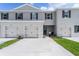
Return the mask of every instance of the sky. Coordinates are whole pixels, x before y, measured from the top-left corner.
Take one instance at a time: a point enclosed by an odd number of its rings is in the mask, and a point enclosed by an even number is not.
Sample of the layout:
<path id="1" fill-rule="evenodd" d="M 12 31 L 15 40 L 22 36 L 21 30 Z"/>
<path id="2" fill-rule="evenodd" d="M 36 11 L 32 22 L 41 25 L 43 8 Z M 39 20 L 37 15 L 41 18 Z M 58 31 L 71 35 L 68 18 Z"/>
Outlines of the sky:
<path id="1" fill-rule="evenodd" d="M 57 8 L 79 8 L 79 4 L 78 3 L 25 3 L 30 5 L 31 5 L 43 10 L 55 10 Z M 11 10 L 24 4 L 26 4 L 24 3 L 0 3 L 0 10 Z"/>

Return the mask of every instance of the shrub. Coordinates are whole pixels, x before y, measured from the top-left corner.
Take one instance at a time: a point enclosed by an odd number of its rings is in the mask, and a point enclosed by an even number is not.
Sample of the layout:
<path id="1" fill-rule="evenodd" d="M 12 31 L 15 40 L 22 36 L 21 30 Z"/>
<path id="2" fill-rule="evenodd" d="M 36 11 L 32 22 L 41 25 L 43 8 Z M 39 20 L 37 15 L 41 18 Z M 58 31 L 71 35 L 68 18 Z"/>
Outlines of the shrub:
<path id="1" fill-rule="evenodd" d="M 22 36 L 18 36 L 17 39 L 23 39 L 23 37 Z"/>

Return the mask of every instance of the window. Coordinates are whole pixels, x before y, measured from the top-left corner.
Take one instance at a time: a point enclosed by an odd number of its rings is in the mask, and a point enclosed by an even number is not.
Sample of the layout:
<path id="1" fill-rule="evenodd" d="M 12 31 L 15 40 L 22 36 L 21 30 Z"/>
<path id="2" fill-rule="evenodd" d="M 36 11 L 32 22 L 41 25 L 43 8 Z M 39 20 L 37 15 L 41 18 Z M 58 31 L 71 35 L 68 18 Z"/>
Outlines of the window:
<path id="1" fill-rule="evenodd" d="M 63 10 L 62 13 L 62 17 L 65 18 L 71 18 L 71 10 Z"/>
<path id="2" fill-rule="evenodd" d="M 8 13 L 1 13 L 1 19 L 7 19 L 8 21 Z"/>
<path id="3" fill-rule="evenodd" d="M 52 19 L 52 13 L 45 13 L 45 19 Z"/>
<path id="4" fill-rule="evenodd" d="M 30 16 L 31 21 L 32 19 L 37 20 L 38 20 L 38 13 L 31 13 Z"/>
<path id="5" fill-rule="evenodd" d="M 23 13 L 16 13 L 16 19 L 23 19 Z"/>
<path id="6" fill-rule="evenodd" d="M 79 26 L 77 25 L 75 25 L 74 28 L 74 30 L 76 33 L 79 32 Z"/>

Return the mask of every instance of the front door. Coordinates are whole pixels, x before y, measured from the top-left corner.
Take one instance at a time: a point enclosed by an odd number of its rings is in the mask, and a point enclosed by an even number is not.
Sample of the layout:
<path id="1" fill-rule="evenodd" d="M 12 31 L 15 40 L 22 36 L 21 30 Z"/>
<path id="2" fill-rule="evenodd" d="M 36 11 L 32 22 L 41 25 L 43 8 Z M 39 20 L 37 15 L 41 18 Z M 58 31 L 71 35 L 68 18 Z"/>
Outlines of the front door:
<path id="1" fill-rule="evenodd" d="M 43 35 L 47 35 L 47 27 L 45 26 L 43 26 Z"/>

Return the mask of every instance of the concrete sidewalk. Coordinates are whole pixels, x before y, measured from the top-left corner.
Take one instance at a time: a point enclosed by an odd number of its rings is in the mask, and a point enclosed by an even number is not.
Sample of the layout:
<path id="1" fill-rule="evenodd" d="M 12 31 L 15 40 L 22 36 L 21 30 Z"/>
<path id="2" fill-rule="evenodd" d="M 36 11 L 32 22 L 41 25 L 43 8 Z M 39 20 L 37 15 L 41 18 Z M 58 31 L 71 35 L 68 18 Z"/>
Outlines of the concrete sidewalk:
<path id="1" fill-rule="evenodd" d="M 10 46 L 0 50 L 0 55 L 3 56 L 73 56 L 73 54 L 72 54 L 68 51 L 64 49 L 64 48 L 59 45 L 54 41 L 50 38 L 48 37 L 44 38 L 29 38 L 23 39 L 19 41 L 18 42 L 13 44 L 14 45 L 10 45 Z"/>

